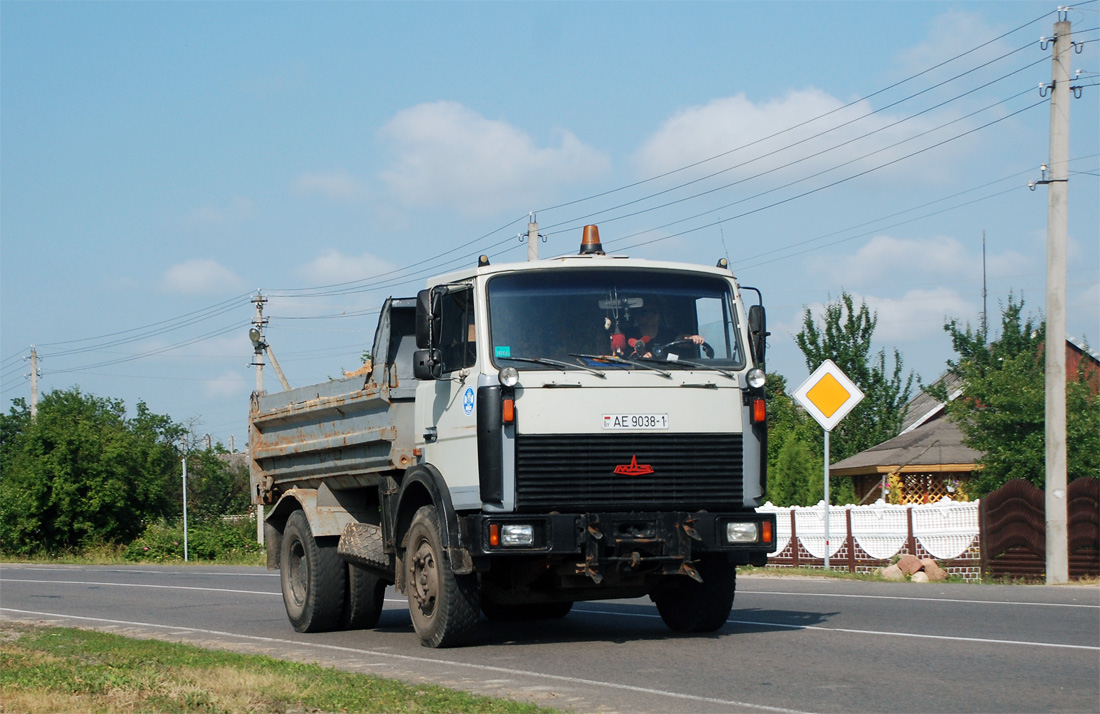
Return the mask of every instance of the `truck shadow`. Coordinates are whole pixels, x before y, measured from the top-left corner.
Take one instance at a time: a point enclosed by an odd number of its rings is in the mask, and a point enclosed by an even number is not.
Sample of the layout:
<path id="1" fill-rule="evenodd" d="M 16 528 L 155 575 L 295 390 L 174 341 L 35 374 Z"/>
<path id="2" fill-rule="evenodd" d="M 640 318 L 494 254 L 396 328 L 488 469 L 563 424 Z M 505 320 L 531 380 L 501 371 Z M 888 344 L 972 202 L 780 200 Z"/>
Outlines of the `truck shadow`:
<path id="1" fill-rule="evenodd" d="M 496 621 L 482 617 L 470 641 L 470 646 L 530 645 L 560 643 L 610 642 L 616 644 L 684 638 L 715 640 L 738 635 L 762 632 L 790 632 L 823 624 L 838 613 L 754 608 L 734 609 L 725 625 L 716 632 L 680 634 L 667 629 L 653 605 L 617 603 L 613 606 L 596 602 L 582 602 L 576 604 L 570 614 L 562 618 L 546 620 Z M 409 612 L 405 608 L 387 608 L 374 630 L 381 632 L 413 633 Z"/>

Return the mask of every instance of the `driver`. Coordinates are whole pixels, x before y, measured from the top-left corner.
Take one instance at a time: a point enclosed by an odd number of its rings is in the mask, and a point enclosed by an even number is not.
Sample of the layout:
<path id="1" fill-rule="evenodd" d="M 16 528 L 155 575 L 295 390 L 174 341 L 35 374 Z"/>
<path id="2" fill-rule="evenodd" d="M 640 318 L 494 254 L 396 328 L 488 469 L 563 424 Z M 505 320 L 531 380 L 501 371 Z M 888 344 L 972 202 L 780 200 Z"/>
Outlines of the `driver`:
<path id="1" fill-rule="evenodd" d="M 673 342 L 682 341 L 689 341 L 697 345 L 704 344 L 704 338 L 697 334 L 676 334 L 662 326 L 662 312 L 656 307 L 644 306 L 632 312 L 636 319 L 639 337 L 628 339 L 628 343 L 633 350 L 632 357 L 652 357 L 652 345 L 666 345 Z"/>

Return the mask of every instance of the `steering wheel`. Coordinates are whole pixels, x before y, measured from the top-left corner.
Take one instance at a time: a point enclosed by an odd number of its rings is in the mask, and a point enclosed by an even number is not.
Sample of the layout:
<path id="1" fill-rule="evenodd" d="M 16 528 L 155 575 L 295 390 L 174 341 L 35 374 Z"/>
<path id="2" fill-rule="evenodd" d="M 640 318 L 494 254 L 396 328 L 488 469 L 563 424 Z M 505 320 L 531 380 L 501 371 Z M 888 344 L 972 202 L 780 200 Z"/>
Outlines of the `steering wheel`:
<path id="1" fill-rule="evenodd" d="M 662 345 L 650 344 L 650 350 L 654 356 L 659 359 L 664 359 L 671 349 L 690 346 L 694 347 L 696 344 L 690 339 L 680 339 Z M 705 342 L 698 345 L 707 359 L 714 359 L 714 350 L 712 346 Z"/>

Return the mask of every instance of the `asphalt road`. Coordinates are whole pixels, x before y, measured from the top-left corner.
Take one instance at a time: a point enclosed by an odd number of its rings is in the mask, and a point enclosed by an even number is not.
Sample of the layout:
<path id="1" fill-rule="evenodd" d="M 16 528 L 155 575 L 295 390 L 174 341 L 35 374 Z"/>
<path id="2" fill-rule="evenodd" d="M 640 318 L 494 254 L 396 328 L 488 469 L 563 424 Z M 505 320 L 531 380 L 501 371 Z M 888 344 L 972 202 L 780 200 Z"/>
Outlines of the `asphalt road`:
<path id="1" fill-rule="evenodd" d="M 735 608 L 726 626 L 714 636 L 680 636 L 668 632 L 648 599 L 579 603 L 567 618 L 551 622 L 502 624 L 483 620 L 473 647 L 434 651 L 418 646 L 403 599 L 391 592 L 378 629 L 306 635 L 293 632 L 283 610 L 277 573 L 258 568 L 123 566 L 32 566 L 0 564 L 0 618 L 43 621 L 308 661 L 417 682 L 427 682 L 583 712 L 1091 712 L 1100 712 L 1100 586 L 993 586 L 855 582 L 810 578 L 752 576 L 739 578 Z"/>

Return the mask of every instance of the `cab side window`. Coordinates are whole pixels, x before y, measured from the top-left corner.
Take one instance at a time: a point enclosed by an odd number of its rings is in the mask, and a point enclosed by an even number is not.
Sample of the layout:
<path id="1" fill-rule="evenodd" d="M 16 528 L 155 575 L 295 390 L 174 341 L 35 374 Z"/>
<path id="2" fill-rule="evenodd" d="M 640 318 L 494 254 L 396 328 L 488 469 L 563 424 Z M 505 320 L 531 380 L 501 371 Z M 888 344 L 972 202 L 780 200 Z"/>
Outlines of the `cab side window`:
<path id="1" fill-rule="evenodd" d="M 439 345 L 443 360 L 443 373 L 450 372 L 473 366 L 476 360 L 476 350 L 474 300 L 473 288 L 446 293 L 441 298 L 441 327 Z"/>

